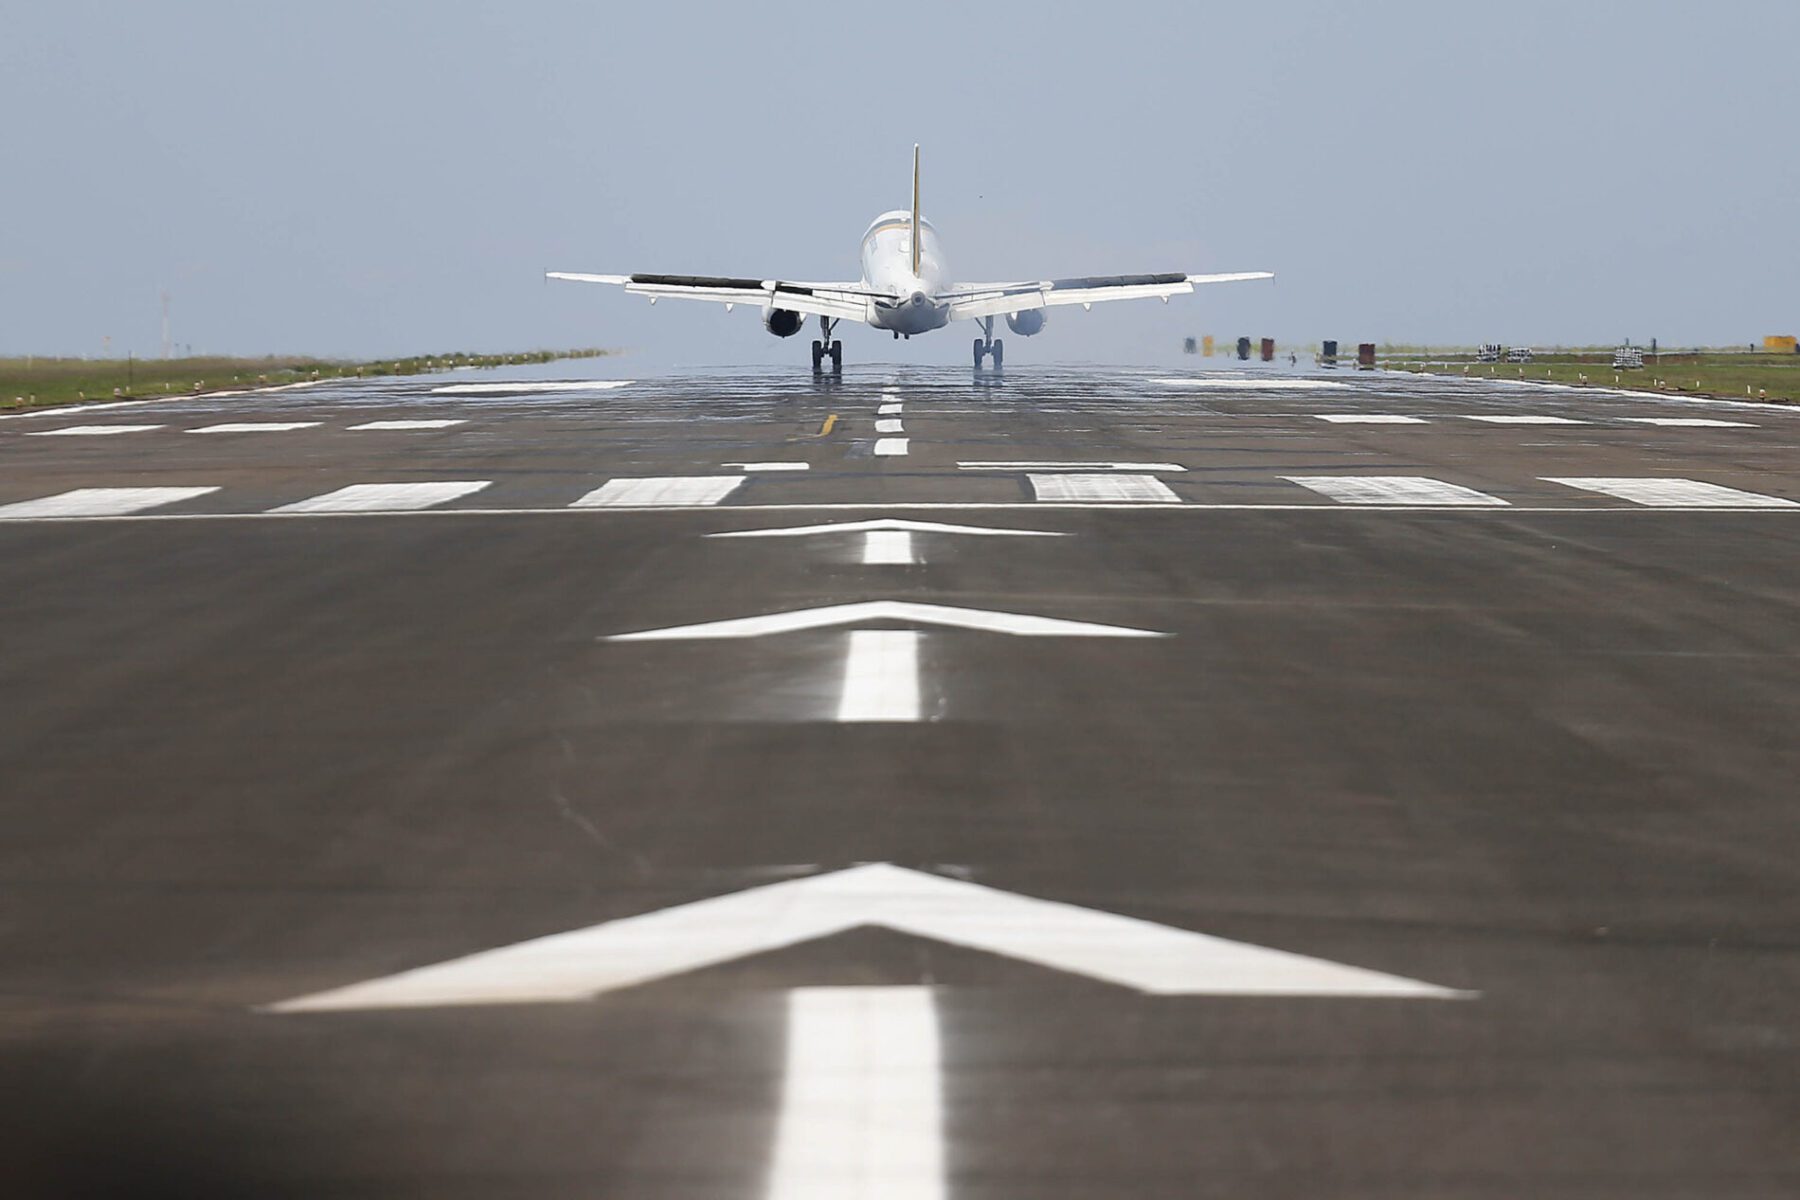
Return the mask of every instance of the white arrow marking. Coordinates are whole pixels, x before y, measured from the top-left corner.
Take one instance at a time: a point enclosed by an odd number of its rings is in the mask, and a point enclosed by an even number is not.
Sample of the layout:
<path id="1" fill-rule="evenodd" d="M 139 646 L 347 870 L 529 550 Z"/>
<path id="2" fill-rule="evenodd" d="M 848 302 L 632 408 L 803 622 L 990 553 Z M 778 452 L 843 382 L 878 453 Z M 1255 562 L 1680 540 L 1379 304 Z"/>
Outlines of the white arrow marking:
<path id="1" fill-rule="evenodd" d="M 871 864 L 822 875 L 772 884 L 537 939 L 274 1004 L 266 1011 L 284 1013 L 493 1004 L 570 1002 L 872 925 L 1020 960 L 1152 994 L 1313 997 L 1472 998 L 1474 993 L 1062 903 L 1037 899 L 886 864 Z"/>
<path id="2" fill-rule="evenodd" d="M 944 1194 L 939 1034 L 937 1014 L 929 987 L 800 988 L 789 994 L 786 1071 L 767 1195 L 770 1200 L 939 1200 Z"/>
<path id="3" fill-rule="evenodd" d="M 836 719 L 843 723 L 872 722 L 917 722 L 920 718 L 918 646 L 921 634 L 908 630 L 858 630 L 849 634 L 849 647 L 845 662 L 842 689 Z"/>
<path id="4" fill-rule="evenodd" d="M 705 536 L 716 538 L 794 537 L 823 534 L 894 531 L 992 536 L 1055 537 L 1068 536 L 1060 532 L 972 526 L 889 518 L 862 521 L 778 528 L 745 530 L 714 533 Z"/>
<path id="5" fill-rule="evenodd" d="M 614 635 L 604 641 L 682 640 L 751 637 L 864 623 L 879 620 L 892 620 L 1022 636 L 1079 636 L 1145 638 L 1169 636 L 1155 631 L 1018 614 L 910 602 L 875 601 L 806 609 Z"/>

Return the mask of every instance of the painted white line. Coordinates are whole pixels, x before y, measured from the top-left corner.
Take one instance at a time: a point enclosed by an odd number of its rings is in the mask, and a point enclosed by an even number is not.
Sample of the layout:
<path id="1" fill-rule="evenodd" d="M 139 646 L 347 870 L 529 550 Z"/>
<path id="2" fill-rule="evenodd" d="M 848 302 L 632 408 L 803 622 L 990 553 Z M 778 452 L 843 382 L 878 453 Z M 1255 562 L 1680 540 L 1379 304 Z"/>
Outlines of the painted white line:
<path id="1" fill-rule="evenodd" d="M 408 511 L 430 508 L 489 487 L 489 481 L 446 481 L 436 482 L 357 484 L 269 510 L 275 513 L 307 514 L 312 513 Z"/>
<path id="2" fill-rule="evenodd" d="M 1343 476 L 1283 477 L 1342 504 L 1401 506 L 1508 506 L 1505 500 L 1469 488 L 1425 477 Z"/>
<path id="3" fill-rule="evenodd" d="M 1060 537 L 1068 535 L 1061 532 L 971 526 L 888 518 L 874 520 L 803 526 L 721 532 L 705 535 L 714 538 L 790 537 L 842 533 L 886 531 L 899 531 L 988 536 Z"/>
<path id="4" fill-rule="evenodd" d="M 963 470 L 1036 471 L 1068 471 L 1072 472 L 1109 471 L 1172 473 L 1186 473 L 1186 467 L 1175 463 L 1090 462 L 1073 461 L 960 461 L 957 466 Z"/>
<path id="5" fill-rule="evenodd" d="M 905 437 L 885 437 L 877 440 L 874 445 L 873 452 L 874 456 L 907 456 L 909 452 L 909 439 Z"/>
<path id="6" fill-rule="evenodd" d="M 633 380 L 585 380 L 506 383 L 502 382 L 446 385 L 431 389 L 431 394 L 450 395 L 516 394 L 601 391 L 629 386 Z"/>
<path id="7" fill-rule="evenodd" d="M 84 488 L 46 497 L 0 506 L 0 520 L 116 516 L 130 514 L 220 491 L 216 486 L 186 487 Z"/>
<path id="8" fill-rule="evenodd" d="M 805 462 L 755 462 L 723 463 L 724 467 L 741 469 L 746 472 L 771 472 L 804 471 L 810 469 L 810 464 Z"/>
<path id="9" fill-rule="evenodd" d="M 836 720 L 843 723 L 872 722 L 915 722 L 920 720 L 918 644 L 921 634 L 911 630 L 857 630 L 850 633 Z"/>
<path id="10" fill-rule="evenodd" d="M 876 413 L 880 416 L 893 416 L 900 415 L 903 410 L 903 403 L 887 403 L 879 406 Z"/>
<path id="11" fill-rule="evenodd" d="M 1351 385 L 1339 382 L 1309 379 L 1204 377 L 1154 378 L 1153 383 L 1170 387 L 1227 389 L 1236 390 L 1347 390 Z"/>
<path id="12" fill-rule="evenodd" d="M 1748 422 L 1701 418 L 1639 417 L 1620 417 L 1622 421 L 1660 426 L 1680 427 L 1737 428 L 1757 428 L 1761 427 Z"/>
<path id="13" fill-rule="evenodd" d="M 1490 414 L 1461 414 L 1467 419 L 1486 423 L 1510 425 L 1587 425 L 1588 421 L 1556 416 L 1542 415 L 1506 414 L 1502 415 Z"/>
<path id="14" fill-rule="evenodd" d="M 875 422 L 875 429 L 878 434 L 898 434 L 904 432 L 903 420 L 894 418 L 880 419 Z"/>
<path id="15" fill-rule="evenodd" d="M 1179 503 L 1179 497 L 1161 481 L 1149 475 L 1115 474 L 1029 474 L 1028 479 L 1038 500 L 1052 502 L 1068 501 L 1116 503 L 1121 502 L 1144 502 Z"/>
<path id="16" fill-rule="evenodd" d="M 186 432 L 198 434 L 281 432 L 318 427 L 322 422 L 308 421 L 306 422 L 265 422 L 227 423 L 192 429 Z"/>
<path id="17" fill-rule="evenodd" d="M 1474 998 L 1476 993 L 1055 901 L 1045 900 L 877 862 L 818 876 L 780 882 L 530 940 L 272 1004 L 262 1012 L 293 1013 L 492 1004 L 572 1002 L 870 925 L 996 954 L 1155 995 L 1343 996 L 1454 1000 Z"/>
<path id="18" fill-rule="evenodd" d="M 754 637 L 883 621 L 902 621 L 917 625 L 931 625 L 1021 636 L 1078 636 L 1152 638 L 1168 636 L 1159 632 L 1132 628 L 1011 613 L 899 601 L 873 601 L 806 609 L 613 635 L 603 640 L 619 641 L 685 640 Z"/>
<path id="19" fill-rule="evenodd" d="M 162 429 L 164 425 L 154 424 L 152 425 L 82 425 L 49 430 L 31 431 L 26 436 L 38 437 L 61 436 L 103 436 L 145 432 Z"/>
<path id="20" fill-rule="evenodd" d="M 1717 508 L 1794 508 L 1800 506 L 1795 500 L 1749 492 L 1700 481 L 1678 478 L 1543 477 L 1545 481 L 1612 496 L 1646 507 Z"/>
<path id="21" fill-rule="evenodd" d="M 836 987 L 796 989 L 789 994 L 786 1045 L 786 1068 L 766 1200 L 941 1200 L 945 1193 L 941 1057 L 938 1020 L 931 990 L 925 987 Z"/>
<path id="22" fill-rule="evenodd" d="M 1347 414 L 1315 414 L 1316 419 L 1337 424 L 1427 424 L 1425 420 L 1412 416 L 1393 414 Z"/>
<path id="23" fill-rule="evenodd" d="M 697 476 L 693 477 L 657 477 L 611 480 L 573 502 L 570 508 L 623 507 L 688 507 L 717 505 L 744 483 L 742 476 Z"/>
<path id="24" fill-rule="evenodd" d="M 353 431 L 392 431 L 438 429 L 451 427 L 466 423 L 464 419 L 409 419 L 405 420 L 395 419 L 374 421 L 348 427 Z"/>
<path id="25" fill-rule="evenodd" d="M 866 565 L 907 565 L 919 561 L 915 553 L 912 533 L 907 531 L 882 530 L 866 532 L 864 539 L 861 562 Z"/>

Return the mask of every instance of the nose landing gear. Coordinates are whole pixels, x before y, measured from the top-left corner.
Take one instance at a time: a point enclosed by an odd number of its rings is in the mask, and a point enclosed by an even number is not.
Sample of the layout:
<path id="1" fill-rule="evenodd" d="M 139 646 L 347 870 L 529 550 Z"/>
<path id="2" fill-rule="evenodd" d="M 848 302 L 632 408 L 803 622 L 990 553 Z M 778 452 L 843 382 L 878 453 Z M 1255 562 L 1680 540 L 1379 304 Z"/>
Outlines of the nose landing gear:
<path id="1" fill-rule="evenodd" d="M 834 373 L 842 371 L 842 342 L 831 337 L 837 321 L 821 315 L 819 319 L 823 340 L 815 340 L 811 343 L 812 366 L 814 373 L 821 373 L 824 359 L 829 357 L 831 361 L 831 368 Z"/>

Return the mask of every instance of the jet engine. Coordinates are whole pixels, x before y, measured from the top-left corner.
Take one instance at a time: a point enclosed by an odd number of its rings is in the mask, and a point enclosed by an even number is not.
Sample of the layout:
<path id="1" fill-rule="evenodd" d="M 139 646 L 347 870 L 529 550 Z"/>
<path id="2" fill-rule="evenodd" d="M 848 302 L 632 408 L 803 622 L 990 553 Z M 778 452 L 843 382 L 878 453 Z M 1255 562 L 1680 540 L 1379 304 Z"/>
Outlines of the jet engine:
<path id="1" fill-rule="evenodd" d="M 1010 330 L 1016 334 L 1027 337 L 1035 335 L 1043 329 L 1047 318 L 1041 309 L 1027 309 L 1006 315 L 1006 322 Z"/>
<path id="2" fill-rule="evenodd" d="M 792 336 L 800 331 L 805 321 L 803 314 L 789 310 L 769 307 L 763 310 L 763 322 L 767 331 L 774 336 L 785 338 Z"/>

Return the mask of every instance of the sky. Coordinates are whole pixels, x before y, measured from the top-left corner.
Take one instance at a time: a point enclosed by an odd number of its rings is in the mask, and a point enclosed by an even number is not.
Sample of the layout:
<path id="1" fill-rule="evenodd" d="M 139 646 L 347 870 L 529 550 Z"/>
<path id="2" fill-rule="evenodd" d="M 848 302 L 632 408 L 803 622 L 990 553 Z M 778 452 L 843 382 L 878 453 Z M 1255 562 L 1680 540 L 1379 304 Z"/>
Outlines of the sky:
<path id="1" fill-rule="evenodd" d="M 169 293 L 173 342 L 198 352 L 359 356 L 599 345 L 697 365 L 802 361 L 805 341 L 771 338 L 751 310 L 630 298 L 611 288 L 544 282 L 545 269 L 855 279 L 859 235 L 878 211 L 907 205 L 912 143 L 923 144 L 923 208 L 941 232 L 952 272 L 964 281 L 1152 271 L 1276 270 L 1275 283 L 1225 285 L 1173 300 L 1055 312 L 1041 337 L 1008 345 L 1008 361 L 1157 362 L 1186 336 L 1461 344 L 1741 343 L 1800 329 L 1799 4 L 1765 3 L 1034 3 L 1022 5 L 455 3 L 0 1 L 0 354 L 157 354 L 161 292 Z M 866 328 L 840 331 L 852 361 L 964 362 L 975 327 L 967 324 L 901 344 Z"/>

